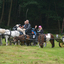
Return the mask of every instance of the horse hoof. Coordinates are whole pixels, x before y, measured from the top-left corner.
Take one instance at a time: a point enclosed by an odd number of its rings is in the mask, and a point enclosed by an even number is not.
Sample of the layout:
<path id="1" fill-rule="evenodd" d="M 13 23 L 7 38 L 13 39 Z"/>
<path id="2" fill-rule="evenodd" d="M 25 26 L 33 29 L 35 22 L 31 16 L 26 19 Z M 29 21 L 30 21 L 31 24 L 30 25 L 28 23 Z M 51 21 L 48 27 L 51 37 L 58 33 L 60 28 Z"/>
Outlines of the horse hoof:
<path id="1" fill-rule="evenodd" d="M 40 49 L 40 46 L 39 47 Z"/>

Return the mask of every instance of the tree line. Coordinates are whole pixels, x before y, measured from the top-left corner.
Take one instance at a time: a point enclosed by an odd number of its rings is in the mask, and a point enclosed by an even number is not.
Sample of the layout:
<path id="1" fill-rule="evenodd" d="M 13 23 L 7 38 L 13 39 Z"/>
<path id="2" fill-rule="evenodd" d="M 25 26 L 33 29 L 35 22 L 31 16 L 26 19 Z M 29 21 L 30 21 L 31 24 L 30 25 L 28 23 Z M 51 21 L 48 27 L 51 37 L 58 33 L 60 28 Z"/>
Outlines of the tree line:
<path id="1" fill-rule="evenodd" d="M 12 28 L 15 24 L 19 23 L 23 25 L 25 20 L 28 19 L 30 22 L 33 28 L 35 25 L 42 25 L 44 30 L 47 30 L 49 33 L 49 31 L 53 32 L 55 30 L 56 33 L 60 32 L 62 27 L 62 25 L 64 14 L 64 0 L 0 0 L 0 27 L 6 28 L 11 27 Z"/>

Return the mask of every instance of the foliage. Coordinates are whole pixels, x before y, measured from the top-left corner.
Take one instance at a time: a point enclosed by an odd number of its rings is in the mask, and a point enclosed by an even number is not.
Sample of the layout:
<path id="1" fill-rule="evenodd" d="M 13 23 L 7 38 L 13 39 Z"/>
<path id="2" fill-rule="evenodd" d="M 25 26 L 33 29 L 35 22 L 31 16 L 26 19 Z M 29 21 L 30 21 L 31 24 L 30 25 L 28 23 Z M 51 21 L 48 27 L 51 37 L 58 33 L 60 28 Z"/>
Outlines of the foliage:
<path id="1" fill-rule="evenodd" d="M 2 1 L 2 0 L 0 0 L 0 7 L 1 9 Z"/>
<path id="2" fill-rule="evenodd" d="M 23 26 L 24 21 L 27 19 L 29 19 L 31 24 L 32 24 L 32 26 L 33 28 L 35 24 L 39 25 L 39 24 L 43 26 L 43 29 L 53 29 L 55 27 L 54 24 L 56 24 L 56 27 L 55 29 L 59 29 L 59 31 L 62 27 L 62 23 L 64 15 L 64 0 L 59 1 L 61 0 L 57 1 L 58 0 L 13 0 L 12 5 L 11 15 L 10 18 L 10 22 L 9 26 L 13 27 L 16 23 L 21 23 Z M 6 25 L 8 24 L 8 19 L 9 11 L 11 3 L 11 0 L 5 0 L 4 12 L 2 23 L 0 23 L 1 26 L 3 24 Z M 2 12 L 3 2 L 4 0 L 0 0 L 0 17 L 2 17 L 1 12 Z M 51 22 L 52 24 L 53 22 L 53 28 L 52 26 L 50 27 Z M 58 21 L 59 19 L 59 23 Z M 48 27 L 45 27 L 46 26 Z"/>

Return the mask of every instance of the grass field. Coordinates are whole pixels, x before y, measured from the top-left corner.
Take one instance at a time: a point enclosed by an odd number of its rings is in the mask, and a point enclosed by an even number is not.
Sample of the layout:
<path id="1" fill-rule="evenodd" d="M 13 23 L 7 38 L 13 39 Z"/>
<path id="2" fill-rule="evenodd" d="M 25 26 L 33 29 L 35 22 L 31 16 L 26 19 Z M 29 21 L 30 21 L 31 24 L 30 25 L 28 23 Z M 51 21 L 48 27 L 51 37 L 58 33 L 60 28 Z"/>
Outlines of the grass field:
<path id="1" fill-rule="evenodd" d="M 46 47 L 42 48 L 39 48 L 38 44 L 37 46 L 21 46 L 19 45 L 17 46 L 18 45 L 14 46 L 16 45 L 8 46 L 4 46 L 6 45 L 0 46 L 0 64 L 64 64 L 64 48 L 60 48 L 58 44 L 59 43 L 55 41 L 55 47 L 53 48 L 51 48 L 51 44 L 49 42 Z M 3 40 L 3 42 L 4 42 L 4 41 Z"/>

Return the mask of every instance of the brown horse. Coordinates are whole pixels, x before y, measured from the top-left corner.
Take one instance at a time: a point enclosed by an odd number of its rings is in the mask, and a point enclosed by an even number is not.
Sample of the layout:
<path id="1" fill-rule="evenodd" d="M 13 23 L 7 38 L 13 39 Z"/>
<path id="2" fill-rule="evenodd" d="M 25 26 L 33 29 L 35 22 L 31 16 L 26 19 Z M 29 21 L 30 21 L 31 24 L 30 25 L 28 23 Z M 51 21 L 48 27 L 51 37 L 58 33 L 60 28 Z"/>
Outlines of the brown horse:
<path id="1" fill-rule="evenodd" d="M 54 46 L 54 36 L 51 34 L 49 33 L 47 34 L 43 35 L 45 34 L 40 34 L 38 37 L 38 41 L 41 48 L 43 48 L 44 42 L 46 42 L 50 41 L 52 45 L 52 49 Z M 45 39 L 46 39 L 46 40 L 45 41 Z"/>
<path id="2" fill-rule="evenodd" d="M 13 39 L 16 44 L 17 42 L 17 44 L 21 42 L 21 44 L 26 44 L 25 43 L 25 41 L 28 47 L 30 43 L 30 42 L 29 38 L 30 40 L 30 36 L 28 35 L 26 35 L 26 39 L 24 35 L 19 35 L 21 36 L 15 37 Z M 19 44 L 19 45 L 20 45 L 20 44 Z"/>

